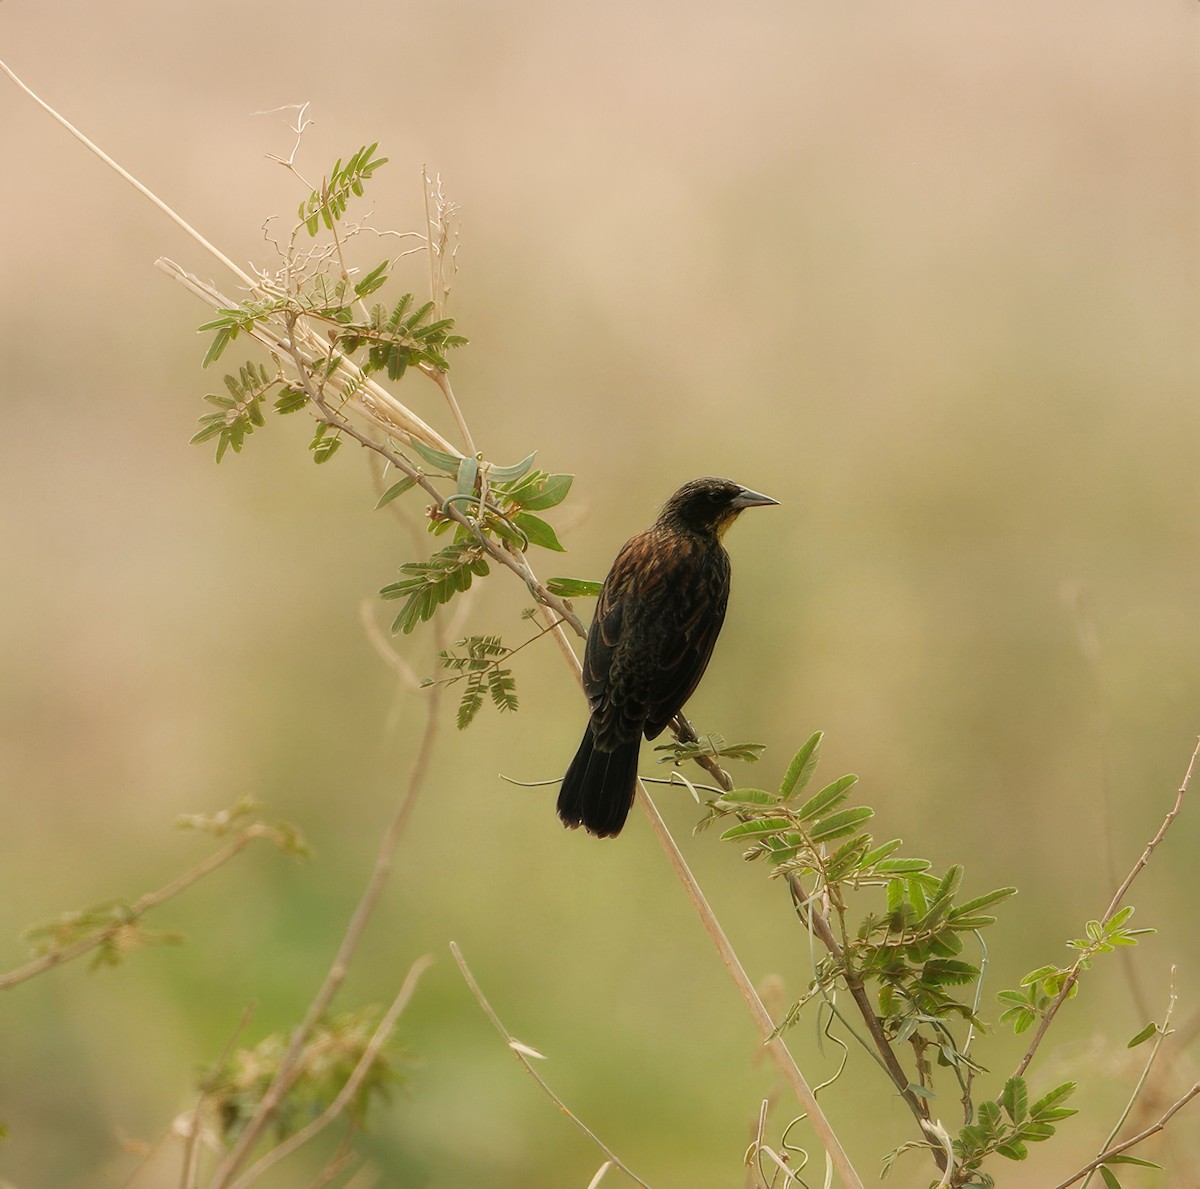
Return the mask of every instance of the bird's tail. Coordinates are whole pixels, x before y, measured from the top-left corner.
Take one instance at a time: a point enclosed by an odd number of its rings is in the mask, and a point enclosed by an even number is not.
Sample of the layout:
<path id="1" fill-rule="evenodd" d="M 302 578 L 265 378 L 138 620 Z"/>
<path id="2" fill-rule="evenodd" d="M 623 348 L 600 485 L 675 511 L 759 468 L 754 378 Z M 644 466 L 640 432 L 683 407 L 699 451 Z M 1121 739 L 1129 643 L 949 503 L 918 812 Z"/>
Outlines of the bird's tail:
<path id="1" fill-rule="evenodd" d="M 589 724 L 578 750 L 563 780 L 557 804 L 558 814 L 564 825 L 573 828 L 583 825 L 589 832 L 599 837 L 613 837 L 621 831 L 633 802 L 636 788 L 640 736 L 619 744 L 615 751 L 603 751 L 596 748 L 592 729 Z"/>

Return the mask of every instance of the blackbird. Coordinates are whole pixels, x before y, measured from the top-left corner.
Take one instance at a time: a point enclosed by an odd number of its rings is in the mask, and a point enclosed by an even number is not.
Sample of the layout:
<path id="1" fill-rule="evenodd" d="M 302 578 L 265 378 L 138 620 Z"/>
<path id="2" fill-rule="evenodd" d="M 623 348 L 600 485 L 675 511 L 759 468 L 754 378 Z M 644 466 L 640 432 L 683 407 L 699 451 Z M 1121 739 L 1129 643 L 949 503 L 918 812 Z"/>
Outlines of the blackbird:
<path id="1" fill-rule="evenodd" d="M 563 780 L 556 808 L 565 827 L 583 827 L 598 837 L 614 837 L 622 830 L 635 795 L 641 735 L 654 740 L 680 711 L 702 678 L 723 622 L 729 594 L 731 566 L 721 538 L 743 509 L 779 502 L 724 478 L 704 477 L 685 484 L 666 503 L 656 523 L 627 542 L 619 552 L 602 587 L 587 638 L 583 663 L 583 684 L 592 711 L 581 744 Z"/>

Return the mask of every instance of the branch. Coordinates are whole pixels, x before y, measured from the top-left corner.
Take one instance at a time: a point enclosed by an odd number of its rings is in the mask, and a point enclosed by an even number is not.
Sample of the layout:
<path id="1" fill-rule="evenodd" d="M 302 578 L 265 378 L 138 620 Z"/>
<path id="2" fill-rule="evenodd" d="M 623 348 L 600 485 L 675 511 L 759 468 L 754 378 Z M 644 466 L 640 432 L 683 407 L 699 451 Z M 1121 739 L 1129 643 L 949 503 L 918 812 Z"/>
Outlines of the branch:
<path id="1" fill-rule="evenodd" d="M 468 966 L 456 942 L 450 942 L 450 949 L 464 979 L 485 1014 L 504 1039 L 510 1050 L 543 1091 L 577 1128 L 603 1152 L 610 1162 L 618 1167 L 640 1186 L 649 1189 L 646 1183 L 628 1168 L 612 1150 L 574 1114 L 541 1076 L 530 1061 L 531 1055 L 541 1058 L 541 1054 L 518 1041 L 506 1028 L 484 995 Z"/>
<path id="2" fill-rule="evenodd" d="M 1106 922 L 1119 909 L 1130 887 L 1147 864 L 1180 812 L 1200 750 L 1200 740 L 1198 740 L 1177 793 L 1174 804 L 1167 814 L 1154 837 L 1149 842 L 1130 872 L 1115 893 L 1102 919 Z M 1077 982 L 1087 955 L 1082 955 L 1072 967 L 1059 992 L 1047 1009 L 1029 1046 L 1016 1068 L 1014 1076 L 1023 1076 L 1033 1059 L 1051 1023 Z"/>
<path id="3" fill-rule="evenodd" d="M 433 962 L 433 957 L 426 955 L 416 961 L 410 969 L 396 997 L 377 1027 L 351 1074 L 334 1100 L 319 1116 L 262 1157 L 241 1177 L 232 1184 L 231 1189 L 244 1189 L 276 1163 L 284 1159 L 337 1119 L 347 1107 L 393 1031 L 397 1020 L 410 1001 L 420 978 Z"/>
<path id="4" fill-rule="evenodd" d="M 202 1092 L 188 1118 L 183 1160 L 181 1166 L 179 1189 L 199 1189 L 199 1146 L 202 1124 L 201 1120 L 206 1094 Z M 209 1077 L 213 1079 L 223 1073 L 231 1057 L 238 1040 L 249 1024 L 256 1008 L 252 1005 L 244 1009 L 238 1025 L 228 1040 Z"/>
<path id="5" fill-rule="evenodd" d="M 273 1081 L 235 1144 L 215 1172 L 211 1183 L 212 1189 L 225 1189 L 248 1159 L 255 1144 L 274 1116 L 283 1098 L 294 1082 L 306 1043 L 345 980 L 350 962 L 355 953 L 391 870 L 396 848 L 428 769 L 438 729 L 439 690 L 434 686 L 429 693 L 425 730 L 404 794 L 380 843 L 374 868 L 325 979 L 292 1037 Z"/>
<path id="6" fill-rule="evenodd" d="M 804 908 L 806 895 L 796 876 L 789 875 L 788 880 L 797 912 L 805 924 L 822 943 L 840 965 L 848 989 L 864 1021 L 884 1067 L 904 1100 L 921 1126 L 931 1122 L 927 1102 L 909 1089 L 909 1079 L 880 1024 L 863 981 L 846 957 L 825 916 L 814 905 Z M 944 1170 L 947 1166 L 939 1161 L 939 1167 Z"/>
<path id="7" fill-rule="evenodd" d="M 99 947 L 146 913 L 180 894 L 194 884 L 231 860 L 255 838 L 274 836 L 274 830 L 266 824 L 257 823 L 244 829 L 224 847 L 161 889 L 144 895 L 128 906 L 124 917 L 73 943 L 51 951 L 39 958 L 0 976 L 0 991 L 6 990 L 51 968 L 73 960 Z"/>
<path id="8" fill-rule="evenodd" d="M 30 89 L 4 62 L 0 60 L 0 69 L 30 98 L 90 151 L 133 187 L 240 280 L 248 288 L 255 287 L 252 279 L 168 205 L 102 150 L 77 128 Z"/>
<path id="9" fill-rule="evenodd" d="M 718 952 L 720 958 L 748 1008 L 769 1053 L 795 1093 L 846 1189 L 863 1189 L 863 1185 L 838 1137 L 782 1037 L 777 1034 L 775 1023 L 763 1003 L 653 801 L 639 778 L 637 786 L 638 800 L 687 895 Z"/>
<path id="10" fill-rule="evenodd" d="M 1117 1156 L 1129 1150 L 1165 1128 L 1170 1119 L 1189 1102 L 1200 1094 L 1200 1081 L 1191 1087 L 1187 1092 L 1172 1104 L 1158 1121 L 1138 1134 L 1108 1149 L 1067 1179 L 1059 1183 L 1054 1189 L 1066 1189 Z"/>

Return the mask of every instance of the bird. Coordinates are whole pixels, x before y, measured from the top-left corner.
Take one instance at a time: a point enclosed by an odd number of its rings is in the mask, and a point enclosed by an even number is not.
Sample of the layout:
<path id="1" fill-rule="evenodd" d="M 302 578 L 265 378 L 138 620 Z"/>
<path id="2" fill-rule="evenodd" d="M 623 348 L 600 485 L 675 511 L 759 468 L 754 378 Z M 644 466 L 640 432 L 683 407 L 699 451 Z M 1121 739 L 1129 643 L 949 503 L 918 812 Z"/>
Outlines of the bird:
<path id="1" fill-rule="evenodd" d="M 776 500 L 725 478 L 708 476 L 685 483 L 667 500 L 654 524 L 632 538 L 620 549 L 602 586 L 584 648 L 582 678 L 591 713 L 581 743 L 562 781 L 556 813 L 567 828 L 583 827 L 597 837 L 614 837 L 621 832 L 635 796 L 641 736 L 654 740 L 677 715 L 702 679 L 724 620 L 730 588 L 731 564 L 721 539 L 740 513 L 749 507 L 779 504 Z"/>

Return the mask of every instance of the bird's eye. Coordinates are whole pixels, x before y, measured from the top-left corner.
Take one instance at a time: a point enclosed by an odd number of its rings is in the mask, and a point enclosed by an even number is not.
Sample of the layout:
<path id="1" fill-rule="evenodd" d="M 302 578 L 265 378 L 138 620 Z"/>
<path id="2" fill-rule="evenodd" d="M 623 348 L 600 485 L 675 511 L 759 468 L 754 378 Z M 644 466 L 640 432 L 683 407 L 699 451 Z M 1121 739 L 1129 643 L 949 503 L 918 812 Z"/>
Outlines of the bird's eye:
<path id="1" fill-rule="evenodd" d="M 715 490 L 708 492 L 708 499 L 711 504 L 718 505 L 726 501 L 726 494 L 720 491 Z"/>

